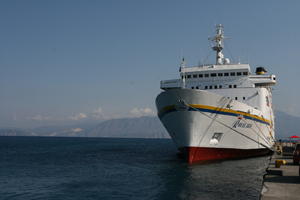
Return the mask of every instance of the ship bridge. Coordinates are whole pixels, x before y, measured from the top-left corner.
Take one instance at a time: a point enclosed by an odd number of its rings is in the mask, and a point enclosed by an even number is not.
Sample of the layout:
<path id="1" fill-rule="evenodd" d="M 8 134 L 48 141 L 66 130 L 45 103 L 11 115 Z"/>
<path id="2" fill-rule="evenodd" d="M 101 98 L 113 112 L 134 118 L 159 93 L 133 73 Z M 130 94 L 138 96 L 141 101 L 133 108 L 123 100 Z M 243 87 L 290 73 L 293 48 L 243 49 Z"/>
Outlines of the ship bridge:
<path id="1" fill-rule="evenodd" d="M 192 67 L 180 67 L 180 79 L 165 80 L 161 81 L 161 89 L 167 90 L 168 89 L 181 88 L 200 89 L 204 90 L 215 89 L 221 89 L 242 88 L 265 87 L 271 86 L 276 84 L 276 79 L 275 75 L 271 75 L 263 73 L 259 73 L 253 74 L 251 73 L 249 64 L 226 64 L 222 65 L 207 65 Z"/>

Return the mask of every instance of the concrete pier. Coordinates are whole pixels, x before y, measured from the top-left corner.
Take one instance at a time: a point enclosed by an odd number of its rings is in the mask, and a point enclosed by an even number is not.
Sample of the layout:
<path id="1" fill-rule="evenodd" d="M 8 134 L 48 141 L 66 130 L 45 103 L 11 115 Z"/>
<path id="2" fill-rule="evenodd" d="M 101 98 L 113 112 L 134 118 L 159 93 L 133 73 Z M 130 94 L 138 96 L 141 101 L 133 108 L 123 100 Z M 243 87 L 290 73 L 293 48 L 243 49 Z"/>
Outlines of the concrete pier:
<path id="1" fill-rule="evenodd" d="M 274 154 L 271 158 L 270 163 L 267 169 L 267 173 L 264 178 L 263 186 L 260 199 L 265 200 L 300 200 L 300 182 L 299 169 L 299 165 L 293 165 L 293 161 L 292 156 L 286 156 L 278 155 Z M 275 167 L 275 160 L 285 160 L 287 163 L 284 165 L 282 165 L 278 168 Z"/>

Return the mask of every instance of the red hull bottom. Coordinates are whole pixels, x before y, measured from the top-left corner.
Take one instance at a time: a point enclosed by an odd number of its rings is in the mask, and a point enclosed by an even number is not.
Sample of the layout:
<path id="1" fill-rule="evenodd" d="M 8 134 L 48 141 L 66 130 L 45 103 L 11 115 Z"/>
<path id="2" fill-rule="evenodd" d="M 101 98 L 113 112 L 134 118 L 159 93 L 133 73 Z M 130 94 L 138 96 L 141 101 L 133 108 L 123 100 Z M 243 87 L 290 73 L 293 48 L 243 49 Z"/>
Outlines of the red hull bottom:
<path id="1" fill-rule="evenodd" d="M 264 148 L 260 149 L 240 149 L 222 148 L 218 148 L 196 147 L 184 147 L 179 149 L 181 151 L 182 155 L 187 161 L 190 164 L 194 163 L 211 161 L 218 160 L 231 159 L 235 159 L 251 157 L 266 155 L 272 153 L 272 151 L 268 149 Z"/>

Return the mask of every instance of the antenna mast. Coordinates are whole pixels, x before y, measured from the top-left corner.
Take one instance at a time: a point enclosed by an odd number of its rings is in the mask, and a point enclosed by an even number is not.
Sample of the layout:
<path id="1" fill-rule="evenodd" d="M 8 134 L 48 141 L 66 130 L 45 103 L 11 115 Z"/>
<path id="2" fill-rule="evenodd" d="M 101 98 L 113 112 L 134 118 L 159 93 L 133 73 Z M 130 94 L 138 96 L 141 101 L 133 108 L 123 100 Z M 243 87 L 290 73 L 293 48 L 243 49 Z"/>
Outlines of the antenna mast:
<path id="1" fill-rule="evenodd" d="M 223 48 L 223 40 L 225 39 L 224 34 L 223 26 L 222 24 L 218 24 L 217 26 L 216 24 L 216 35 L 213 37 L 208 39 L 215 42 L 215 46 L 212 47 L 213 50 L 216 51 L 216 64 L 218 65 L 225 64 L 229 64 L 230 60 L 226 58 L 225 60 L 224 55 L 222 52 Z"/>

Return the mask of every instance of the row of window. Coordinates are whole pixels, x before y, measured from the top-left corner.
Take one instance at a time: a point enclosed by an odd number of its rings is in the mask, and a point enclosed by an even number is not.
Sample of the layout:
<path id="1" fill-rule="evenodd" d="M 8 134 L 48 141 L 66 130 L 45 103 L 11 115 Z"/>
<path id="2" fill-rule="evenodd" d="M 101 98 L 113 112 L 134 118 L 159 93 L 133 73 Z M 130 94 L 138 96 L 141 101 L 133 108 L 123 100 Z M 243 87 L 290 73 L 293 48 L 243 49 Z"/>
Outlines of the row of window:
<path id="1" fill-rule="evenodd" d="M 209 86 L 205 86 L 204 89 L 222 89 L 223 86 L 221 85 L 213 85 L 215 86 L 211 85 Z M 228 88 L 237 88 L 237 85 L 228 85 Z M 194 87 L 192 85 L 191 89 L 199 89 L 199 87 L 198 86 Z"/>
<path id="2" fill-rule="evenodd" d="M 246 97 L 242 97 L 243 100 L 246 100 Z M 235 97 L 235 100 L 238 100 L 238 97 Z M 228 96 L 228 98 L 229 98 L 229 97 Z"/>
<path id="3" fill-rule="evenodd" d="M 248 72 L 231 72 L 229 73 L 219 73 L 201 74 L 185 75 L 185 78 L 202 78 L 215 77 L 219 76 L 217 77 L 230 76 L 243 76 L 241 75 L 247 76 L 248 74 Z M 183 75 L 182 78 L 183 80 Z"/>
<path id="4" fill-rule="evenodd" d="M 222 89 L 222 85 L 216 85 L 212 86 L 213 85 L 209 86 L 205 86 L 205 89 L 219 89 L 217 88 Z M 235 88 L 238 86 L 235 85 L 229 85 L 229 88 L 233 88 L 231 87 Z M 195 87 L 191 87 L 191 89 L 199 89 L 199 87 L 197 86 Z M 239 100 L 239 98 L 238 97 L 234 97 L 235 100 Z M 242 97 L 243 100 L 246 100 L 246 97 Z M 226 97 L 229 99 L 230 99 L 230 97 Z"/>

